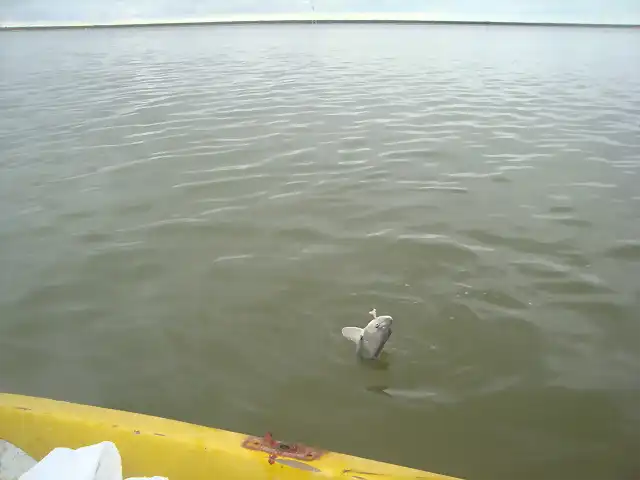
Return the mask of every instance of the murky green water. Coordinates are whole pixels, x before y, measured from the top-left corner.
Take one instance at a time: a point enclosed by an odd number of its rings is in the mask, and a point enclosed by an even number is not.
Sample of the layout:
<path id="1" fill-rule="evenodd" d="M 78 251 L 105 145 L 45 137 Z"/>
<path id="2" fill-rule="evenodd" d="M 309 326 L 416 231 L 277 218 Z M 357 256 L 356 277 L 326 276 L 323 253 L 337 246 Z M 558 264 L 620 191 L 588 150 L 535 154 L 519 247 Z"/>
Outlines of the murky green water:
<path id="1" fill-rule="evenodd" d="M 258 435 L 270 429 L 277 437 L 471 479 L 629 479 L 640 470 L 640 111 L 640 32 L 629 30 L 384 26 L 256 26 L 0 33 L 0 389 L 149 413 Z M 340 336 L 341 326 L 366 324 L 371 307 L 395 318 L 394 333 L 377 368 L 355 362 L 353 345 Z"/>

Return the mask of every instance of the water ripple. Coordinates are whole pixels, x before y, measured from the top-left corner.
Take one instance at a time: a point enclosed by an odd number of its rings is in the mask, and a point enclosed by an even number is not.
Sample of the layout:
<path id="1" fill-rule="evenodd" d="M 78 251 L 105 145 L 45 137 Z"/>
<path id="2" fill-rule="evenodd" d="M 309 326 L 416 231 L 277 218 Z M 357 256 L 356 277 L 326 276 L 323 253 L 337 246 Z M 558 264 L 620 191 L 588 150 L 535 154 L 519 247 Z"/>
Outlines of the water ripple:
<path id="1" fill-rule="evenodd" d="M 254 28 L 129 29 L 53 32 L 0 32 L 0 110 L 0 363 L 28 360 L 0 375 L 3 388 L 90 399 L 102 404 L 127 405 L 242 431 L 277 423 L 291 435 L 336 449 L 361 446 L 361 453 L 432 469 L 414 445 L 402 443 L 417 428 L 443 434 L 446 441 L 430 446 L 430 459 L 462 477 L 527 479 L 540 474 L 539 458 L 547 458 L 546 478 L 599 478 L 591 458 L 616 469 L 623 453 L 638 435 L 625 433 L 633 408 L 612 403 L 620 390 L 637 384 L 640 239 L 639 179 L 640 67 L 637 31 L 452 27 L 331 26 Z M 372 305 L 399 318 L 386 362 L 376 371 L 357 364 L 338 333 L 344 324 L 363 324 Z M 372 429 L 398 435 L 381 447 L 362 429 L 343 429 L 357 414 Z M 581 413 L 580 429 L 548 390 L 559 384 L 569 392 L 567 411 Z M 506 455 L 513 460 L 508 466 L 483 460 Z M 429 49 L 409 49 L 406 45 L 438 45 Z"/>

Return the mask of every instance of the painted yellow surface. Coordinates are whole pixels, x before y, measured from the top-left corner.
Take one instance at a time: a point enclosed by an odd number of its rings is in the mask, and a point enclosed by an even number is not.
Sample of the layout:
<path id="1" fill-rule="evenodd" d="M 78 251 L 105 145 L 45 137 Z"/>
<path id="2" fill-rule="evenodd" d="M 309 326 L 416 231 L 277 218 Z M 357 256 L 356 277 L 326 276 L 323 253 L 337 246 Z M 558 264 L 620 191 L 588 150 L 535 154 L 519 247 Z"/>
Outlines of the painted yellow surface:
<path id="1" fill-rule="evenodd" d="M 410 479 L 433 480 L 456 480 L 450 477 L 333 452 L 326 452 L 318 459 L 306 462 L 276 459 L 276 463 L 270 465 L 267 453 L 245 449 L 242 445 L 247 436 L 243 434 L 140 414 L 26 396 L 0 393 L 0 439 L 7 440 L 39 460 L 55 447 L 75 448 L 108 440 L 114 442 L 119 450 L 123 461 L 124 477 L 161 475 L 173 480 L 303 480 L 321 477 L 352 480 L 393 480 Z"/>

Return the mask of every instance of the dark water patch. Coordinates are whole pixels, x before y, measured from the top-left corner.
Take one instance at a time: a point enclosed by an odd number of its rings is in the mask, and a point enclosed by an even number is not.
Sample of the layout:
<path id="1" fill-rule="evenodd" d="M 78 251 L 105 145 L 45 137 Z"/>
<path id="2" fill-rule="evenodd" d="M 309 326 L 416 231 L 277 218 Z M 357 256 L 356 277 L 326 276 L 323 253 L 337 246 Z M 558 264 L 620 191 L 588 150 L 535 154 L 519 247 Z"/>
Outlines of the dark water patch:
<path id="1" fill-rule="evenodd" d="M 629 243 L 622 245 L 615 246 L 610 248 L 604 252 L 605 256 L 618 260 L 629 261 L 634 261 L 632 262 L 640 261 L 640 243 L 630 242 Z"/>
<path id="2" fill-rule="evenodd" d="M 534 283 L 535 288 L 554 295 L 585 295 L 590 296 L 595 295 L 612 293 L 611 288 L 601 284 L 596 284 L 583 280 L 566 278 L 568 279 L 552 281 L 538 281 Z"/>

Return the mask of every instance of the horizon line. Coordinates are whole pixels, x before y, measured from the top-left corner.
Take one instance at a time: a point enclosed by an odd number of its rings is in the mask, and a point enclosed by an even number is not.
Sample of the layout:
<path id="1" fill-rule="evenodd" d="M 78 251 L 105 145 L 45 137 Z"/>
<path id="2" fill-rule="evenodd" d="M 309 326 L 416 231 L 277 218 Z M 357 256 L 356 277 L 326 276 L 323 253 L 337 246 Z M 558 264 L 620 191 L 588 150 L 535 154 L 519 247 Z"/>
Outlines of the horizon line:
<path id="1" fill-rule="evenodd" d="M 275 24 L 344 23 L 423 24 L 492 25 L 515 26 L 552 26 L 561 27 L 565 26 L 580 27 L 637 28 L 640 24 L 629 23 L 591 22 L 554 22 L 476 19 L 472 20 L 457 20 L 434 13 L 430 14 L 418 13 L 342 13 L 328 14 L 315 12 L 315 14 L 304 13 L 300 14 L 272 14 L 250 15 L 244 14 L 211 16 L 213 17 L 173 19 L 130 19 L 106 22 L 85 22 L 71 21 L 65 22 L 47 21 L 34 23 L 12 22 L 6 22 L 0 25 L 0 29 L 7 30 L 67 29 L 94 28 L 183 26 L 244 24 Z"/>

